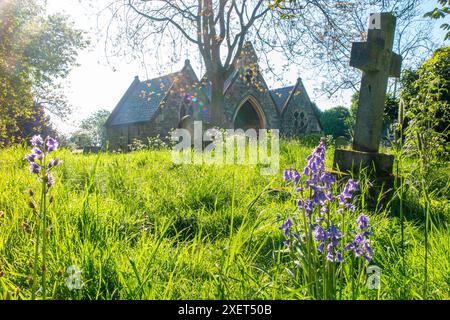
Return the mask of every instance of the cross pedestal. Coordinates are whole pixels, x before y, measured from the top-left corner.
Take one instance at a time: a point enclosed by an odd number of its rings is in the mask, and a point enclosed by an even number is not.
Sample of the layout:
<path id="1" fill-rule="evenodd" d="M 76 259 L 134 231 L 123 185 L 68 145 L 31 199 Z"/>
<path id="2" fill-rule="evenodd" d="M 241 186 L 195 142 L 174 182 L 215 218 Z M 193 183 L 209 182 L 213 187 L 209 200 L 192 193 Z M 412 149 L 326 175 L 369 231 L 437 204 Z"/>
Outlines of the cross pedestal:
<path id="1" fill-rule="evenodd" d="M 400 77 L 401 57 L 392 52 L 395 31 L 396 19 L 391 13 L 371 14 L 367 42 L 359 42 L 353 43 L 351 55 L 350 65 L 363 71 L 353 141 L 352 150 L 346 150 L 336 149 L 334 157 L 334 168 L 344 172 L 351 172 L 357 175 L 361 169 L 366 169 L 377 177 L 392 175 L 394 157 L 390 155 L 379 153 L 379 146 L 381 138 L 385 97 L 389 77 Z"/>

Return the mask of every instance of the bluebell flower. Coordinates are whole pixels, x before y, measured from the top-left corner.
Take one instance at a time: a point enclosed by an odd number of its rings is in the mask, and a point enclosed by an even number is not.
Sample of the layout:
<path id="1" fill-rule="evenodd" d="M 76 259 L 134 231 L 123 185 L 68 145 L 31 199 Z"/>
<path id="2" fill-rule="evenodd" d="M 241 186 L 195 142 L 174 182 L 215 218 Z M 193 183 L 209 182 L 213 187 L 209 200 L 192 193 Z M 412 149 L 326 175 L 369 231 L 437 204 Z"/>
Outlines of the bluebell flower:
<path id="1" fill-rule="evenodd" d="M 301 176 L 298 172 L 298 171 L 294 169 L 293 172 L 294 183 L 297 184 L 298 184 L 298 183 L 300 180 Z"/>
<path id="2" fill-rule="evenodd" d="M 344 261 L 342 255 L 338 249 L 339 245 L 339 239 L 342 238 L 342 234 L 339 230 L 335 225 L 331 225 L 328 229 L 326 237 L 329 242 L 327 246 L 327 259 L 331 262 L 335 262 L 340 263 Z"/>
<path id="3" fill-rule="evenodd" d="M 25 155 L 24 159 L 29 162 L 29 166 L 30 172 L 36 174 L 40 174 L 43 166 L 46 161 L 44 161 L 44 158 L 48 157 L 48 154 L 56 150 L 58 146 L 58 142 L 54 139 L 48 136 L 44 141 L 39 134 L 32 137 L 31 142 L 33 146 L 30 154 Z M 50 170 L 61 163 L 60 158 L 50 159 L 45 170 L 45 177 L 40 176 L 39 179 L 44 179 L 47 186 L 49 188 L 54 185 L 54 177 L 50 175 Z M 46 149 L 42 148 L 45 143 L 47 147 Z"/>
<path id="4" fill-rule="evenodd" d="M 284 181 L 288 181 L 292 180 L 293 177 L 292 172 L 290 169 L 285 169 L 283 172 L 283 179 Z"/>
<path id="5" fill-rule="evenodd" d="M 369 218 L 362 213 L 356 220 L 357 225 L 360 231 L 355 235 L 355 237 L 352 242 L 346 245 L 345 248 L 346 251 L 353 250 L 355 257 L 362 257 L 368 262 L 372 260 L 373 251 L 368 241 L 368 236 L 370 235 L 369 226 Z"/>
<path id="6" fill-rule="evenodd" d="M 299 209 L 304 211 L 306 216 L 309 218 L 310 217 L 313 210 L 313 205 L 314 205 L 313 201 L 308 199 L 306 200 L 298 199 L 297 201 L 297 205 L 299 208 Z"/>
<path id="7" fill-rule="evenodd" d="M 325 162 L 326 148 L 325 141 L 322 139 L 320 143 L 311 153 L 306 160 L 307 162 L 301 175 L 294 169 L 283 170 L 283 178 L 285 181 L 294 182 L 296 191 L 299 197 L 296 202 L 299 212 L 307 217 L 307 223 L 312 233 L 313 238 L 317 245 L 318 252 L 325 254 L 325 258 L 331 262 L 340 263 L 344 262 L 343 249 L 345 252 L 352 250 L 357 257 L 361 257 L 368 261 L 372 259 L 373 250 L 371 248 L 367 238 L 370 234 L 368 223 L 368 218 L 363 215 L 358 218 L 356 222 L 359 230 L 352 242 L 343 247 L 339 244 L 343 236 L 337 225 L 333 224 L 334 218 L 330 211 L 335 208 L 333 202 L 338 202 L 337 213 L 342 215 L 345 209 L 354 212 L 357 207 L 351 203 L 354 192 L 358 190 L 358 182 L 352 179 L 348 180 L 338 195 L 333 195 L 333 185 L 336 183 L 334 175 L 325 171 Z M 290 217 L 281 227 L 284 231 L 284 235 L 290 238 L 285 242 L 288 246 L 294 239 L 302 240 L 297 234 L 294 234 L 295 239 L 291 237 L 293 224 Z"/>
<path id="8" fill-rule="evenodd" d="M 49 169 L 50 169 L 59 165 L 61 162 L 58 156 L 57 158 L 53 160 L 53 159 L 49 161 L 48 168 Z"/>
<path id="9" fill-rule="evenodd" d="M 47 152 L 50 153 L 56 150 L 58 146 L 58 142 L 54 139 L 50 137 L 47 137 L 46 142 L 47 148 Z"/>
<path id="10" fill-rule="evenodd" d="M 288 182 L 293 180 L 294 184 L 297 185 L 300 180 L 301 176 L 296 169 L 285 169 L 283 173 L 283 180 Z"/>
<path id="11" fill-rule="evenodd" d="M 320 213 L 323 215 L 329 213 L 329 208 L 327 206 L 323 206 L 320 210 Z"/>
<path id="12" fill-rule="evenodd" d="M 40 135 L 36 135 L 32 137 L 30 141 L 32 145 L 32 146 L 37 147 L 39 147 L 43 145 L 44 141 Z"/>
<path id="13" fill-rule="evenodd" d="M 373 253 L 373 252 L 372 248 L 371 248 L 369 243 L 367 242 L 369 241 L 364 241 L 364 247 L 369 254 L 372 255 Z"/>
<path id="14" fill-rule="evenodd" d="M 328 233 L 329 231 L 330 237 L 334 237 L 338 238 L 342 237 L 342 234 L 335 225 L 331 225 L 329 228 Z"/>
<path id="15" fill-rule="evenodd" d="M 290 231 L 292 226 L 293 226 L 293 222 L 291 218 L 288 218 L 282 225 L 281 229 L 285 230 L 284 231 L 284 234 L 286 237 L 290 235 Z"/>
<path id="16" fill-rule="evenodd" d="M 333 175 L 333 174 L 327 172 L 323 172 L 321 176 L 321 180 L 323 183 L 325 188 L 327 189 L 331 189 L 332 185 L 333 184 L 335 183 L 335 179 Z"/>
<path id="17" fill-rule="evenodd" d="M 48 188 L 49 188 L 54 185 L 55 181 L 53 176 L 49 173 L 46 174 L 46 179 L 45 181 Z"/>
<path id="18" fill-rule="evenodd" d="M 24 159 L 31 163 L 32 162 L 34 162 L 36 158 L 36 154 L 33 153 L 25 155 Z"/>
<path id="19" fill-rule="evenodd" d="M 37 147 L 36 147 L 31 150 L 31 154 L 35 156 L 33 157 L 36 158 L 41 161 L 42 161 L 44 155 L 42 151 L 42 150 Z"/>
<path id="20" fill-rule="evenodd" d="M 321 242 L 317 248 L 318 252 L 322 253 L 324 248 L 325 244 L 324 242 Z"/>
<path id="21" fill-rule="evenodd" d="M 39 174 L 41 170 L 41 166 L 39 165 L 35 162 L 30 162 L 30 172 L 35 174 Z"/>
<path id="22" fill-rule="evenodd" d="M 344 262 L 344 259 L 340 251 L 336 250 L 335 255 L 335 260 L 336 262 L 340 262 L 340 263 Z"/>
<path id="23" fill-rule="evenodd" d="M 361 230 L 367 229 L 369 226 L 369 218 L 367 217 L 363 214 L 362 214 L 356 219 L 356 224 L 357 222 L 358 226 L 360 229 Z"/>
<path id="24" fill-rule="evenodd" d="M 314 233 L 314 237 L 316 241 L 325 241 L 327 239 L 327 235 L 321 226 L 319 226 L 315 229 Z"/>

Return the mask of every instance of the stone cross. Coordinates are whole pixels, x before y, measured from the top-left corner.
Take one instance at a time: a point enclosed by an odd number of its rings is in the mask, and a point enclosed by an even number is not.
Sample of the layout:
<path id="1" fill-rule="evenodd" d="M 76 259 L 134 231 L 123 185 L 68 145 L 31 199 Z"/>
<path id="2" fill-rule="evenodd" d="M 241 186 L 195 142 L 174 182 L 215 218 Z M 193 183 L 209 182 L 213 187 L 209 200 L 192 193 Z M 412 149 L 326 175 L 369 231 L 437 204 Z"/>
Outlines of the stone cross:
<path id="1" fill-rule="evenodd" d="M 367 42 L 355 42 L 352 47 L 350 65 L 363 71 L 353 142 L 353 149 L 359 151 L 376 153 L 379 149 L 383 120 L 385 97 L 389 77 L 399 77 L 402 57 L 397 54 L 392 52 L 396 22 L 396 17 L 389 13 L 382 13 L 380 14 L 371 14 L 370 18 Z"/>

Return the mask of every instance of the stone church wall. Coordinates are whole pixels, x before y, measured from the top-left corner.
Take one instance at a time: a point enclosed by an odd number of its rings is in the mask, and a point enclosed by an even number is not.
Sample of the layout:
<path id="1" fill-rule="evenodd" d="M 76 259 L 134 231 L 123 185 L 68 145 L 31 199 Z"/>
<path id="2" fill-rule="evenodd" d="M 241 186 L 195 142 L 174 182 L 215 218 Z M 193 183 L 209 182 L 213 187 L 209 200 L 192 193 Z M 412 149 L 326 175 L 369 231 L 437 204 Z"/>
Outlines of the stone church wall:
<path id="1" fill-rule="evenodd" d="M 303 134 L 321 132 L 320 126 L 309 99 L 303 86 L 299 85 L 296 89 L 287 106 L 282 112 L 281 123 L 281 134 L 290 137 Z"/>
<path id="2" fill-rule="evenodd" d="M 259 77 L 253 82 L 248 82 L 244 79 L 238 77 L 227 91 L 224 98 L 225 111 L 227 118 L 232 121 L 238 107 L 250 96 L 254 97 L 259 103 L 265 117 L 266 123 L 266 128 L 279 128 L 280 124 L 279 115 L 268 91 L 262 79 Z M 256 83 L 261 87 L 257 89 Z"/>

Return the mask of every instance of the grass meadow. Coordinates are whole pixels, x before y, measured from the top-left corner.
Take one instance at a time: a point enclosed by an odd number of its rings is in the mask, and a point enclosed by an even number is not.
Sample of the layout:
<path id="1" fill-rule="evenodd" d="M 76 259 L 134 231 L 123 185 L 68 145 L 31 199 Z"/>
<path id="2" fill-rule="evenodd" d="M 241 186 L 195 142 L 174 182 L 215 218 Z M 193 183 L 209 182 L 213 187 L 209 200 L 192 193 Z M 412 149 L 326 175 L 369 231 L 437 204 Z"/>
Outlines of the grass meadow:
<path id="1" fill-rule="evenodd" d="M 145 150 L 122 154 L 75 154 L 65 149 L 56 152 L 63 162 L 55 171 L 56 182 L 51 192 L 52 198 L 48 207 L 47 256 L 46 269 L 37 271 L 46 273 L 47 298 L 54 299 L 311 299 L 306 283 L 295 275 L 301 268 L 298 262 L 288 258 L 280 225 L 296 204 L 283 193 L 282 168 L 297 168 L 301 171 L 313 147 L 297 141 L 281 141 L 280 174 L 271 176 L 260 175 L 259 166 L 226 165 L 222 166 L 172 164 L 170 150 Z M 401 170 L 406 182 L 402 195 L 402 220 L 398 213 L 398 200 L 393 201 L 385 209 L 363 210 L 369 216 L 373 231 L 371 242 L 374 253 L 371 263 L 381 268 L 381 285 L 378 290 L 371 290 L 362 282 L 356 291 L 348 282 L 338 285 L 338 299 L 450 299 L 449 164 L 436 167 L 427 181 L 429 219 L 424 219 L 423 198 L 414 187 L 417 173 L 414 158 L 404 161 Z M 0 299 L 28 299 L 32 298 L 33 269 L 36 220 L 30 207 L 27 189 L 39 190 L 39 182 L 31 175 L 24 157 L 29 148 L 19 146 L 0 150 L 0 247 Z M 81 288 L 71 290 L 67 285 L 69 266 L 79 267 Z M 364 198 L 363 194 L 356 197 L 357 209 L 355 216 L 360 213 Z M 331 169 L 333 149 L 327 149 L 327 167 Z M 42 298 L 42 291 L 37 291 L 37 299 Z"/>

